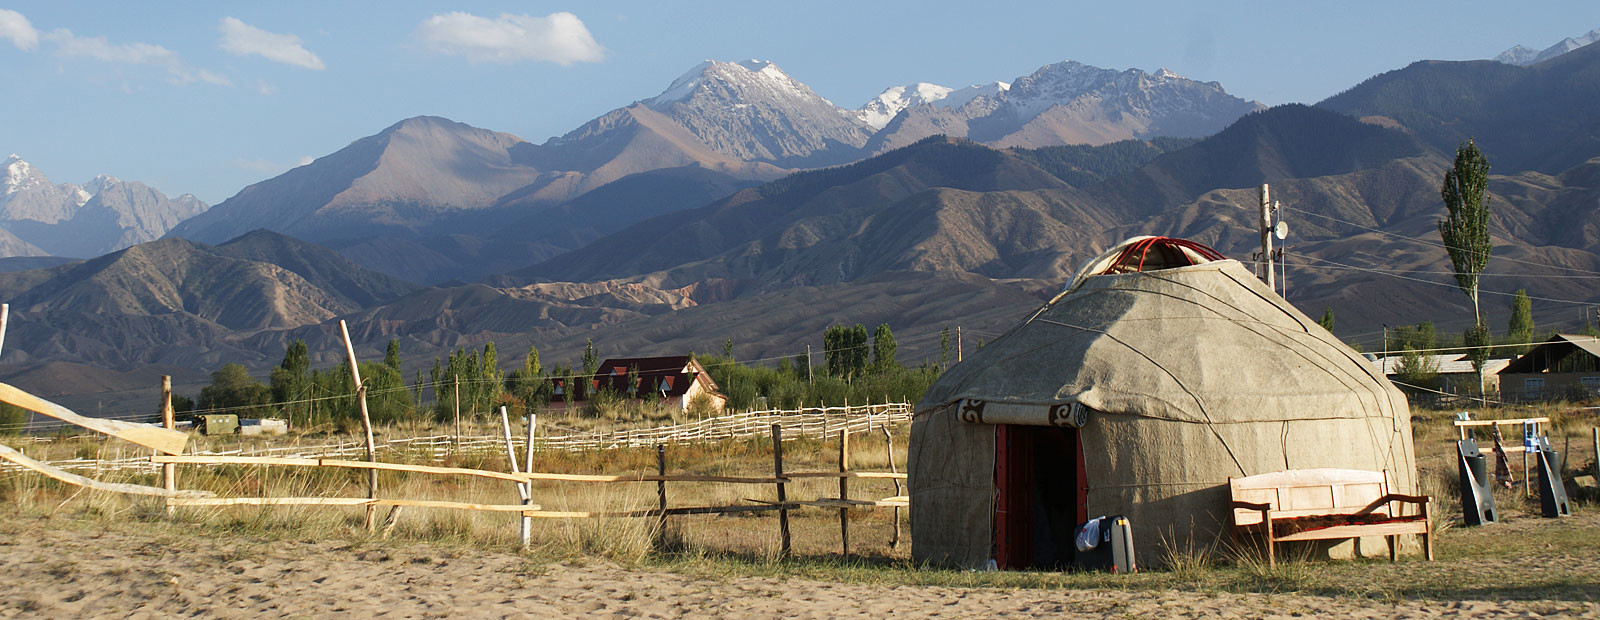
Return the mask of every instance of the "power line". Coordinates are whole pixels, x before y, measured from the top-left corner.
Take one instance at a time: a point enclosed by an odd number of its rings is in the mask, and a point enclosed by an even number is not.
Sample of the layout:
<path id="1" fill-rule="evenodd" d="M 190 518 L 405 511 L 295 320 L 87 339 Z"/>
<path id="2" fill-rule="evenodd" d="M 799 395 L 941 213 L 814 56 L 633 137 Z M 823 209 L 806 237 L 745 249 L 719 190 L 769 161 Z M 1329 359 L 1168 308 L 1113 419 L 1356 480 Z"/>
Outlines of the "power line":
<path id="1" fill-rule="evenodd" d="M 1375 269 L 1356 266 L 1296 253 L 1296 257 L 1329 264 L 1335 267 L 1350 270 L 1372 273 L 1409 281 L 1451 288 L 1460 288 L 1453 284 L 1412 277 Z M 1557 303 L 1576 305 L 1594 305 L 1594 302 L 1586 301 L 1570 300 L 1524 295 L 1529 299 Z M 1478 288 L 1478 293 L 1484 294 L 1515 297 L 1516 294 Z M 1315 265 L 1295 265 L 1296 268 L 1307 269 L 1327 268 Z"/>
<path id="2" fill-rule="evenodd" d="M 1403 235 L 1321 214 L 1285 206 L 1285 208 L 1305 215 L 1309 215 L 1375 233 L 1415 243 L 1428 245 L 1448 250 L 1457 249 L 1445 244 Z M 1509 257 L 1501 256 L 1496 258 L 1504 261 L 1592 275 L 1600 277 L 1600 271 L 1596 271 L 1570 267 L 1566 267 L 1516 259 Z"/>
<path id="3" fill-rule="evenodd" d="M 1593 280 L 1600 279 L 1600 275 L 1592 276 L 1586 275 L 1532 274 L 1482 273 L 1478 277 L 1512 277 L 1526 279 L 1572 279 Z M 1342 269 L 1368 271 L 1395 274 L 1435 275 L 1454 276 L 1456 272 L 1448 271 L 1413 270 L 1323 266 L 1318 268 L 1329 269 Z M 1308 258 L 1308 255 L 1291 253 L 1295 256 Z"/>

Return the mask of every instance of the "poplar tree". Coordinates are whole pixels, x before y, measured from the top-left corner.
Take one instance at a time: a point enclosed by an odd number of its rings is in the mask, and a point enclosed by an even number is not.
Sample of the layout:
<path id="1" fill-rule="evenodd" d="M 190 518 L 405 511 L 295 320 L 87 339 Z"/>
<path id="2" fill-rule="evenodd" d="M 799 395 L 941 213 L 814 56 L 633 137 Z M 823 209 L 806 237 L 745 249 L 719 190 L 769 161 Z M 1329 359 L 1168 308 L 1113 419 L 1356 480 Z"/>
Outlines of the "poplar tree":
<path id="1" fill-rule="evenodd" d="M 897 347 L 897 343 L 888 325 L 880 324 L 875 330 L 873 336 L 872 359 L 872 366 L 875 372 L 887 372 L 897 363 L 895 358 Z"/>
<path id="2" fill-rule="evenodd" d="M 269 378 L 271 394 L 273 401 L 282 405 L 284 412 L 296 423 L 306 422 L 305 414 L 310 410 L 306 402 L 299 402 L 309 397 L 308 390 L 310 383 L 310 364 L 307 344 L 301 339 L 297 339 L 287 347 L 285 355 L 279 366 L 272 370 Z"/>
<path id="3" fill-rule="evenodd" d="M 386 348 L 383 364 L 397 372 L 401 370 L 400 346 L 398 338 L 392 338 L 389 342 Z"/>
<path id="4" fill-rule="evenodd" d="M 947 326 L 942 329 L 940 336 L 940 348 L 939 367 L 941 370 L 947 367 L 952 347 L 952 342 L 949 328 Z"/>
<path id="5" fill-rule="evenodd" d="M 1531 308 L 1531 302 L 1524 289 L 1518 289 L 1513 299 L 1506 340 L 1507 344 L 1524 346 L 1507 347 L 1508 352 L 1520 354 L 1528 349 L 1527 345 L 1532 341 L 1535 330 L 1535 325 Z"/>
<path id="6" fill-rule="evenodd" d="M 592 392 L 593 379 L 598 375 L 600 361 L 592 339 L 593 338 L 586 339 L 586 345 L 582 360 L 582 371 L 584 376 L 581 379 L 582 383 L 583 395 Z"/>
<path id="7" fill-rule="evenodd" d="M 1479 276 L 1487 266 L 1492 248 L 1488 227 L 1490 197 L 1487 191 L 1489 163 L 1472 139 L 1459 147 L 1452 168 L 1446 171 L 1440 192 L 1448 212 L 1447 218 L 1438 222 L 1438 228 L 1452 264 L 1458 287 L 1471 298 L 1474 310 L 1474 326 L 1467 331 L 1465 338 L 1468 351 L 1481 385 L 1483 365 L 1488 356 L 1489 335 L 1479 308 Z"/>
<path id="8" fill-rule="evenodd" d="M 1452 263 L 1458 287 L 1470 297 L 1473 302 L 1476 322 L 1482 322 L 1479 307 L 1478 279 L 1488 262 L 1492 246 L 1488 228 L 1488 207 L 1490 200 L 1487 190 L 1489 163 L 1471 139 L 1459 148 L 1452 168 L 1446 171 L 1440 194 L 1448 212 L 1447 218 L 1438 222 L 1438 228 Z"/>

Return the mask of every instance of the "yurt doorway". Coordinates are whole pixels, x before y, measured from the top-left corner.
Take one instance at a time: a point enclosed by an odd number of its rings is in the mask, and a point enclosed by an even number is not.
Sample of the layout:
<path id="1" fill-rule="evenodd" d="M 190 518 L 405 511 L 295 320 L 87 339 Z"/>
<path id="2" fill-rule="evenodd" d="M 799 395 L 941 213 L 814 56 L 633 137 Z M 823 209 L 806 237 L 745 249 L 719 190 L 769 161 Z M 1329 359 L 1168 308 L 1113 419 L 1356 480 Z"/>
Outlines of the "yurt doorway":
<path id="1" fill-rule="evenodd" d="M 1075 551 L 1074 538 L 1077 525 L 1087 520 L 1085 501 L 1086 485 L 1078 429 L 1047 426 L 1002 425 L 996 425 L 995 481 L 997 488 L 994 524 L 995 561 L 1000 568 L 1060 570 L 1070 566 Z"/>

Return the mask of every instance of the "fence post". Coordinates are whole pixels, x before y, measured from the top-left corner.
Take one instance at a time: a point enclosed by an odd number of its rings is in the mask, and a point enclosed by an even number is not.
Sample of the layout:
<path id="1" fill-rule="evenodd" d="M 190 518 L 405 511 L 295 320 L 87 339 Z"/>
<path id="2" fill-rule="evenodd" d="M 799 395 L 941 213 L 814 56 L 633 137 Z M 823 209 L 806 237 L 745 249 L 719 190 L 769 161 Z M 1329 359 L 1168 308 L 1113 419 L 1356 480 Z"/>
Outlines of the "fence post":
<path id="1" fill-rule="evenodd" d="M 791 551 L 791 542 L 785 482 L 783 471 L 782 440 L 782 429 L 780 423 L 772 423 L 770 428 L 773 445 L 774 471 L 774 477 L 777 481 L 776 486 L 777 499 L 779 506 L 780 544 L 780 558 L 789 558 Z"/>
<path id="2" fill-rule="evenodd" d="M 898 473 L 894 455 L 892 436 L 886 423 L 879 427 L 885 438 L 887 456 L 891 473 Z M 901 512 L 899 506 L 894 506 L 893 511 L 893 532 L 890 544 L 891 549 L 897 548 L 901 533 Z M 893 481 L 897 496 L 902 495 L 902 487 L 899 479 L 895 477 Z"/>
<path id="3" fill-rule="evenodd" d="M 511 473 L 519 473 L 518 461 L 510 429 L 507 407 L 503 405 L 499 408 L 506 450 L 508 455 L 509 468 Z M 531 521 L 525 516 L 520 521 L 519 533 L 522 546 L 525 550 L 531 543 Z M 522 505 L 528 505 L 530 498 L 529 482 L 516 482 L 516 486 Z"/>
<path id="4" fill-rule="evenodd" d="M 453 394 L 454 404 L 453 409 L 454 415 L 455 437 L 454 446 L 459 450 L 460 446 L 461 436 L 460 409 L 459 396 L 459 374 L 454 375 L 454 387 Z"/>
<path id="5" fill-rule="evenodd" d="M 537 415 L 530 410 L 528 415 L 527 430 L 527 439 L 525 455 L 525 464 L 524 471 L 532 474 L 533 466 L 533 449 L 536 427 Z M 531 536 L 532 517 L 524 512 L 522 519 L 524 530 L 529 532 L 530 540 Z M 524 501 L 524 505 L 531 505 L 532 483 L 531 478 L 528 485 L 529 498 Z"/>
<path id="6" fill-rule="evenodd" d="M 340 329 L 345 346 L 353 382 L 354 383 L 365 434 L 366 454 L 369 462 L 375 462 L 375 443 L 366 398 L 366 386 L 362 383 L 359 373 L 358 364 L 345 320 L 340 320 Z M 377 499 L 377 490 L 378 469 L 374 468 L 369 470 L 369 499 Z M 375 514 L 376 506 L 369 503 L 366 507 L 365 525 L 370 532 L 376 528 Z"/>
<path id="7" fill-rule="evenodd" d="M 665 446 L 658 443 L 656 447 L 658 477 L 664 478 L 657 481 L 659 515 L 656 533 L 656 538 L 658 549 L 665 540 L 667 512 L 666 480 L 664 480 L 666 473 Z"/>
<path id="8" fill-rule="evenodd" d="M 849 419 L 847 411 L 845 419 L 845 423 L 841 428 L 839 451 L 839 473 L 844 474 L 849 472 Z M 849 554 L 849 508 L 847 504 L 839 509 L 842 553 L 846 558 Z M 841 501 L 849 502 L 849 478 L 842 475 L 839 479 L 839 497 Z"/>
<path id="9" fill-rule="evenodd" d="M 166 429 L 175 430 L 175 417 L 172 402 L 172 388 L 170 375 L 162 375 L 162 411 L 163 425 Z M 176 465 L 172 463 L 167 463 L 162 465 L 163 483 L 163 488 L 171 494 L 176 492 Z M 166 500 L 166 516 L 171 519 L 175 514 L 175 507 L 171 502 L 171 495 Z"/>

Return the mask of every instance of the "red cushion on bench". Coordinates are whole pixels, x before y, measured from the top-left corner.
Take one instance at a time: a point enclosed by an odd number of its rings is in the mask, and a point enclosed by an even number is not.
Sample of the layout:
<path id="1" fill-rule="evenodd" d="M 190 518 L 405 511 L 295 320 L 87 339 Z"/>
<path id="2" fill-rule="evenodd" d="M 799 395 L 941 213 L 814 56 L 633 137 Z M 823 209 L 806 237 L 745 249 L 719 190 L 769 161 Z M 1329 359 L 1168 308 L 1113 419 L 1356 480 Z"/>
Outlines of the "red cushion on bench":
<path id="1" fill-rule="evenodd" d="M 1393 517 L 1381 514 L 1364 514 L 1360 515 L 1315 515 L 1291 518 L 1274 518 L 1272 524 L 1274 537 L 1281 537 L 1303 532 L 1345 525 L 1360 525 L 1399 522 L 1420 521 L 1424 518 L 1420 515 Z"/>

